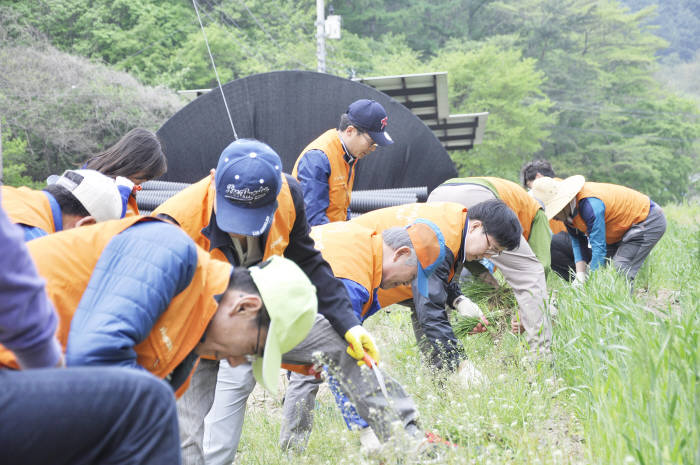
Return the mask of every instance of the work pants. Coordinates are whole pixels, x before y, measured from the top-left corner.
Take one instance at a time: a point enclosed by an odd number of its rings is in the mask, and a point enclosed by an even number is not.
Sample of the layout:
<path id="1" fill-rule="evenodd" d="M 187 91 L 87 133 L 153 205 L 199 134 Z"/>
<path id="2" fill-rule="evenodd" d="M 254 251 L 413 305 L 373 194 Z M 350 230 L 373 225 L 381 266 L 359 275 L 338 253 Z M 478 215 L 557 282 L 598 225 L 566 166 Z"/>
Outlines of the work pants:
<path id="1" fill-rule="evenodd" d="M 613 263 L 616 268 L 627 277 L 630 282 L 633 282 L 637 273 L 652 249 L 664 234 L 666 229 L 666 220 L 662 208 L 654 204 L 645 220 L 632 226 L 625 234 L 617 245 L 617 249 L 612 258 Z"/>
<path id="2" fill-rule="evenodd" d="M 178 445 L 178 429 L 173 392 L 167 384 L 148 373 L 128 368 L 110 367 L 76 367 L 61 369 L 39 369 L 22 371 L 0 370 L 0 464 L 33 464 L 72 465 L 91 464 L 176 465 L 180 463 L 180 451 Z"/>

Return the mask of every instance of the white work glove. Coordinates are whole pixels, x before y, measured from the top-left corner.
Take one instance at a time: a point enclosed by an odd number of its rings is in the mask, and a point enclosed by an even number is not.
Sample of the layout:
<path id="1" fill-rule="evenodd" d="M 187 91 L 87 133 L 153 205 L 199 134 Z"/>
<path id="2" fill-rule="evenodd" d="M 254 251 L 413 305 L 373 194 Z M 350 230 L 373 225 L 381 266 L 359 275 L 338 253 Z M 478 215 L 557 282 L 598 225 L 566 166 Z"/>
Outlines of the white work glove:
<path id="1" fill-rule="evenodd" d="M 479 306 L 465 296 L 459 295 L 453 302 L 453 306 L 462 317 L 469 318 L 478 318 L 480 321 L 469 334 L 481 333 L 486 331 L 486 327 L 489 323 Z"/>
<path id="2" fill-rule="evenodd" d="M 584 271 L 578 271 L 580 272 L 576 272 L 576 275 L 574 280 L 572 284 L 573 287 L 579 287 L 583 285 L 587 278 L 587 273 Z"/>
<path id="3" fill-rule="evenodd" d="M 483 313 L 477 304 L 472 301 L 468 298 L 462 295 L 460 295 L 454 300 L 452 305 L 456 309 L 460 316 L 464 317 L 475 318 L 481 318 L 483 315 Z"/>
<path id="4" fill-rule="evenodd" d="M 481 371 L 477 369 L 471 361 L 467 360 L 463 360 L 460 364 L 457 370 L 457 375 L 459 379 L 467 388 L 485 385 L 488 381 L 486 377 Z"/>

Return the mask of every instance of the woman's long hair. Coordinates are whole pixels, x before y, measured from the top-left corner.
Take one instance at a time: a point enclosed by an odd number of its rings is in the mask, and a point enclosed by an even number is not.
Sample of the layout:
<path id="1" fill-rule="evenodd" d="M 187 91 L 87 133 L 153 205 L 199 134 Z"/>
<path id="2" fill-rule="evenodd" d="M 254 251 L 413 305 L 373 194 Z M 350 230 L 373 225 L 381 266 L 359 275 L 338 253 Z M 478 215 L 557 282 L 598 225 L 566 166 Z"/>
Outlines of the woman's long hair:
<path id="1" fill-rule="evenodd" d="M 83 168 L 96 170 L 110 177 L 122 176 L 127 177 L 138 175 L 147 179 L 153 179 L 159 177 L 167 171 L 167 162 L 159 140 L 154 133 L 142 128 L 135 128 L 130 131 L 115 144 L 104 151 L 88 159 Z"/>

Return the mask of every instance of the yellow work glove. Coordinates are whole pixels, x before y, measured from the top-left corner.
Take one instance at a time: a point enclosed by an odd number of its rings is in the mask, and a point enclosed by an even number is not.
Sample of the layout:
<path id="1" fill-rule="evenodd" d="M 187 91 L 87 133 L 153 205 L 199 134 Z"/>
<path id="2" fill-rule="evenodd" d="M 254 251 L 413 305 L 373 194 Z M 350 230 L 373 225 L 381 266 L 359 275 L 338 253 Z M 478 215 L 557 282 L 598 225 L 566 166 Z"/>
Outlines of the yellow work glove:
<path id="1" fill-rule="evenodd" d="M 349 329 L 344 336 L 345 340 L 349 343 L 349 347 L 347 349 L 347 353 L 358 361 L 358 365 L 362 365 L 366 363 L 362 361 L 366 352 L 375 362 L 379 361 L 379 353 L 375 343 L 372 337 L 368 331 L 360 325 L 358 325 Z"/>

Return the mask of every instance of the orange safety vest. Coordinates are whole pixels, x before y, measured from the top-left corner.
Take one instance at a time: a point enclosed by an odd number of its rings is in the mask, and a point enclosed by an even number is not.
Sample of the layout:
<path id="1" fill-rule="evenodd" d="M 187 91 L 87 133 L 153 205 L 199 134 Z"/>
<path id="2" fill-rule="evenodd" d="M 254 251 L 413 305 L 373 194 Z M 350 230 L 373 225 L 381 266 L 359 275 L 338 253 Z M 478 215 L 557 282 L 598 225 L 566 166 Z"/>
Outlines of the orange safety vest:
<path id="1" fill-rule="evenodd" d="M 649 197 L 630 188 L 618 185 L 605 183 L 585 182 L 583 187 L 576 196 L 577 204 L 583 199 L 593 197 L 600 199 L 605 206 L 606 243 L 611 244 L 619 242 L 632 225 L 645 220 L 649 214 L 650 202 Z M 573 219 L 574 226 L 583 233 L 587 233 L 587 225 L 578 213 Z"/>
<path id="2" fill-rule="evenodd" d="M 215 188 L 210 175 L 178 193 L 162 204 L 152 212 L 152 216 L 163 213 L 175 219 L 183 230 L 201 247 L 206 250 L 216 259 L 226 261 L 225 255 L 218 249 L 210 250 L 210 240 L 201 232 L 210 222 L 215 196 Z M 277 197 L 278 206 L 268 233 L 262 259 L 266 259 L 273 255 L 283 255 L 289 243 L 289 239 L 296 217 L 296 213 L 290 189 L 285 176 L 282 175 L 283 182 L 280 192 Z"/>
<path id="3" fill-rule="evenodd" d="M 449 248 L 456 260 L 459 254 L 464 235 L 465 225 L 467 214 L 467 208 L 460 204 L 449 202 L 430 202 L 409 204 L 379 209 L 364 214 L 351 220 L 350 223 L 356 223 L 380 232 L 393 227 L 404 227 L 419 218 L 423 218 L 431 221 L 437 225 L 445 239 L 445 245 Z M 380 306 L 383 307 L 413 298 L 411 286 L 400 286 L 392 289 L 379 289 L 378 296 Z M 454 264 L 450 274 L 450 279 L 454 272 Z"/>
<path id="4" fill-rule="evenodd" d="M 24 187 L 15 188 L 8 186 L 2 186 L 2 206 L 11 221 L 16 224 L 23 224 L 32 227 L 37 227 L 49 234 L 56 232 L 55 225 L 50 203 L 48 198 L 44 192 Z"/>
<path id="5" fill-rule="evenodd" d="M 566 226 L 565 225 L 562 221 L 554 219 L 550 219 L 552 220 L 549 220 L 550 229 L 552 233 L 552 234 L 556 234 L 560 232 L 567 232 Z"/>
<path id="6" fill-rule="evenodd" d="M 329 191 L 329 205 L 326 211 L 326 215 L 330 222 L 347 220 L 347 211 L 350 205 L 351 192 L 353 187 L 356 168 L 351 170 L 350 166 L 344 159 L 345 151 L 336 129 L 330 129 L 313 141 L 302 151 L 293 168 L 292 175 L 298 179 L 298 164 L 302 157 L 310 150 L 321 150 L 327 157 L 330 164 L 330 174 L 328 179 Z"/>
<path id="7" fill-rule="evenodd" d="M 443 184 L 448 184 L 457 182 L 462 183 L 468 183 L 472 182 L 476 184 L 481 185 L 491 190 L 495 189 L 494 194 L 515 212 L 523 230 L 523 236 L 528 240 L 534 218 L 538 210 L 543 207 L 519 185 L 511 181 L 505 179 L 493 177 L 468 177 L 448 180 Z M 493 186 L 493 189 L 489 186 Z"/>
<path id="8" fill-rule="evenodd" d="M 372 305 L 374 290 L 379 288 L 382 276 L 383 239 L 374 229 L 370 229 L 353 222 L 336 222 L 312 227 L 311 236 L 315 242 L 316 249 L 320 251 L 323 257 L 330 265 L 336 278 L 348 279 L 356 282 L 365 288 L 371 296 L 363 306 L 361 314 L 363 318 Z"/>
<path id="9" fill-rule="evenodd" d="M 134 216 L 136 216 L 140 215 L 137 203 L 136 197 L 132 194 L 133 195 L 130 195 L 127 202 L 127 206 L 126 210 L 125 217 Z"/>
<path id="10" fill-rule="evenodd" d="M 211 258 L 207 252 L 198 248 L 198 264 L 190 284 L 173 299 L 154 325 L 147 338 L 135 347 L 138 364 L 159 378 L 164 378 L 176 368 L 199 343 L 218 307 L 214 296 L 223 293 L 227 288 L 231 272 L 231 265 Z M 154 221 L 154 218 L 134 216 L 127 218 L 74 229 L 26 243 L 40 275 L 47 280 L 46 288 L 48 295 L 58 314 L 59 320 L 56 336 L 65 350 L 73 316 L 91 277 L 94 268 L 104 249 L 114 236 L 141 221 Z M 4 348 L 0 355 L 0 362 L 13 367 L 14 357 L 11 352 Z M 189 384 L 189 378 L 178 390 L 176 395 L 181 395 Z"/>

